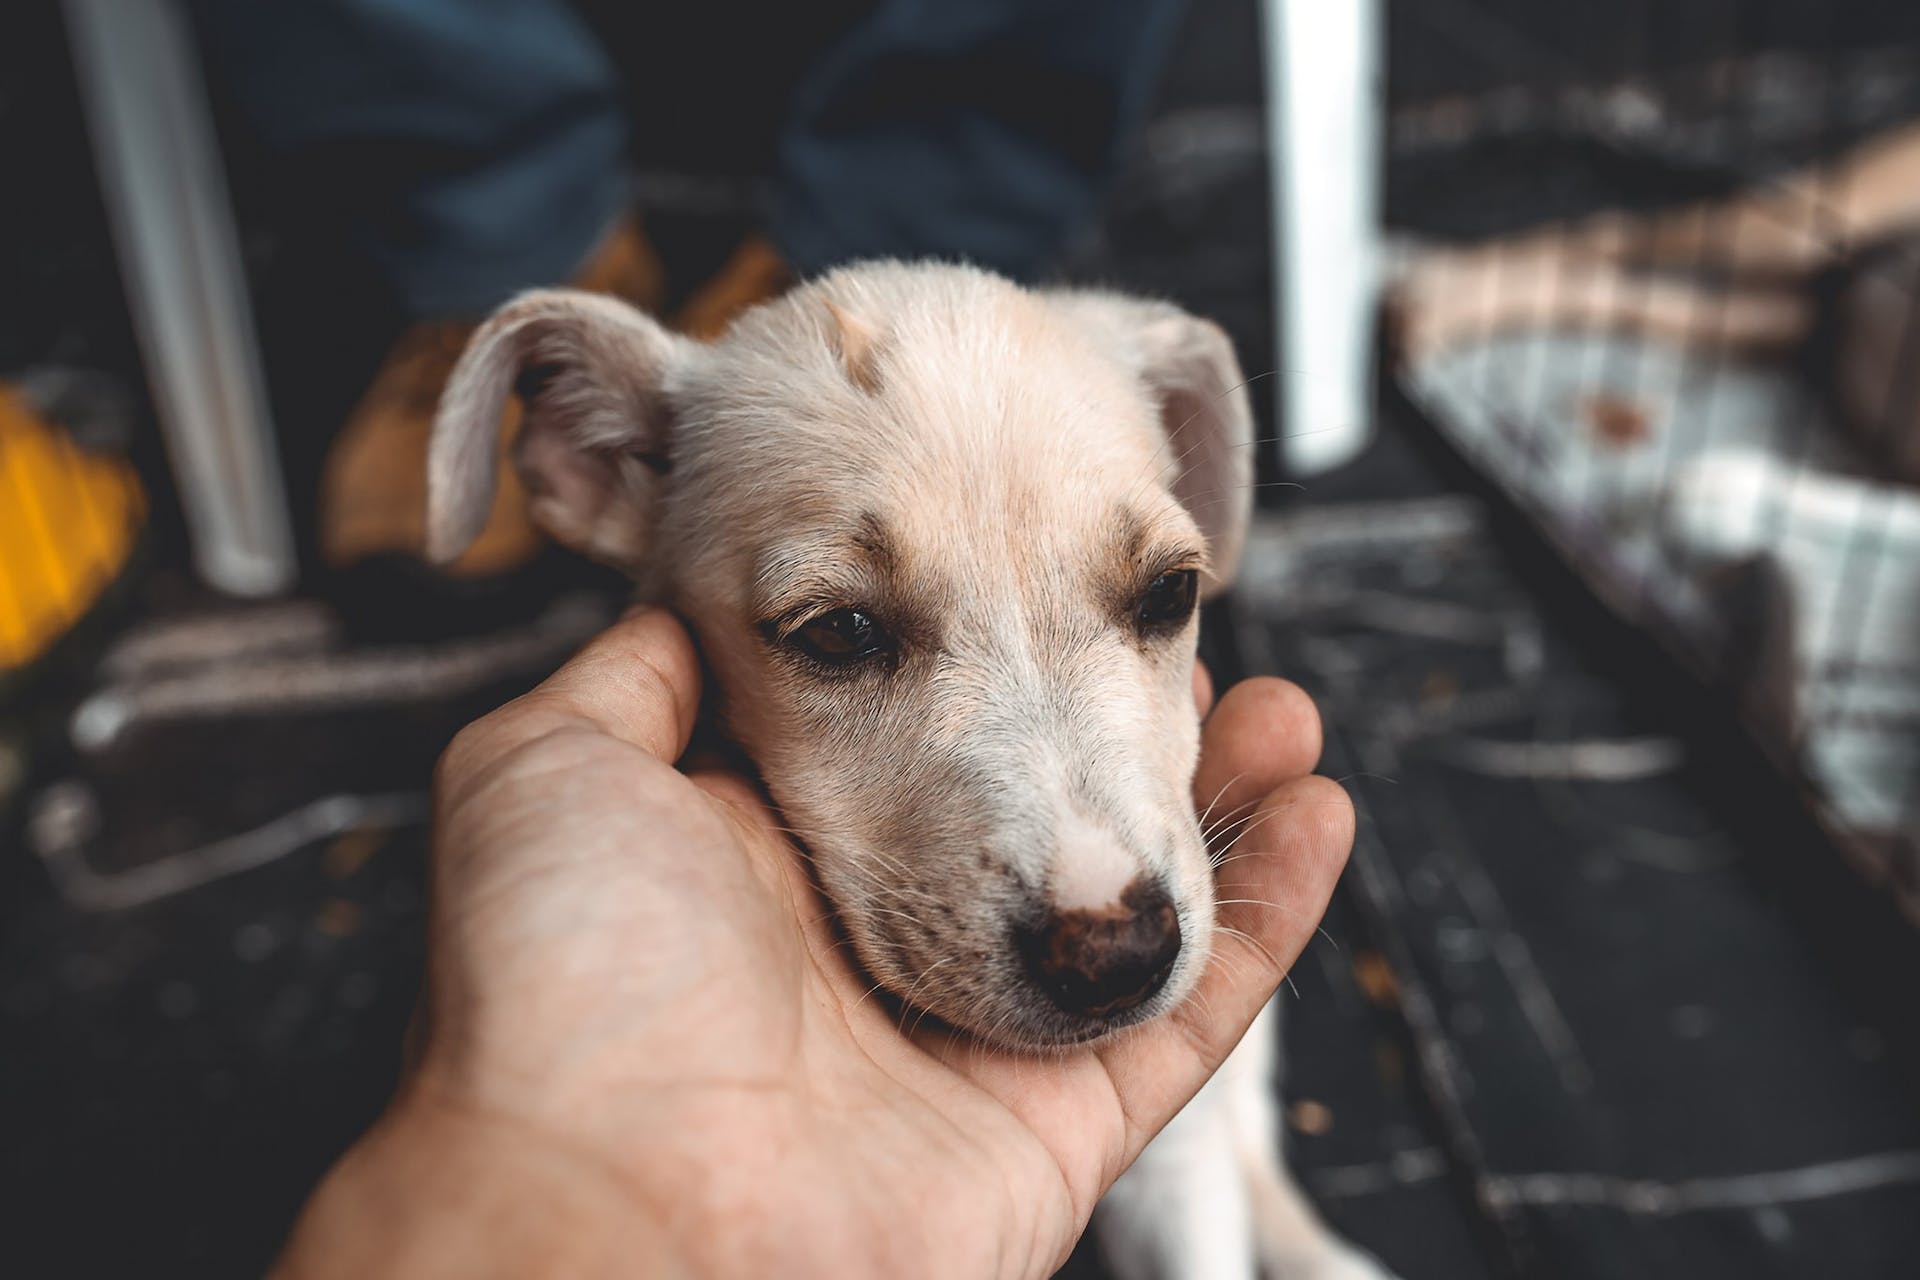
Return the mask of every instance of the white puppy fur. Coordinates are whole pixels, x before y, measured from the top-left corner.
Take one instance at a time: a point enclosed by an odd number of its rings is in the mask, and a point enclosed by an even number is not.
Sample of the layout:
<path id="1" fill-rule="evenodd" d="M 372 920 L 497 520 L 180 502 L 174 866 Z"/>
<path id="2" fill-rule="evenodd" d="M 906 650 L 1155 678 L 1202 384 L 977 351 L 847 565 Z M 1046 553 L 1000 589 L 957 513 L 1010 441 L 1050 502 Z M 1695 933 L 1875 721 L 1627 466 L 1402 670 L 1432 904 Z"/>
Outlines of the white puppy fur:
<path id="1" fill-rule="evenodd" d="M 692 623 L 712 668 L 724 725 L 754 759 L 786 820 L 799 832 L 860 962 L 893 994 L 947 1023 L 1002 1045 L 1039 1050 L 1093 1039 L 1162 1014 L 1188 996 L 1209 956 L 1215 919 L 1212 868 L 1189 796 L 1200 734 L 1188 682 L 1197 640 L 1193 575 L 1213 591 L 1232 577 L 1250 512 L 1251 414 L 1231 344 L 1218 328 L 1169 305 L 1099 293 L 1030 291 L 975 269 L 876 262 L 834 272 L 746 315 L 717 343 L 693 343 L 610 299 L 556 290 L 529 294 L 505 306 L 476 333 L 442 400 L 430 457 L 430 554 L 450 559 L 475 537 L 491 506 L 501 411 L 516 388 L 527 404 L 515 451 L 539 522 L 561 542 L 621 568 Z M 1357 1277 L 1379 1272 L 1325 1231 L 1284 1174 L 1272 1099 L 1270 1018 L 1115 1188 L 1096 1222 L 1109 1260 L 1122 1277 Z M 1120 1000 L 1048 984 L 1087 955 L 1063 920 L 1113 946 L 1158 947 Z"/>

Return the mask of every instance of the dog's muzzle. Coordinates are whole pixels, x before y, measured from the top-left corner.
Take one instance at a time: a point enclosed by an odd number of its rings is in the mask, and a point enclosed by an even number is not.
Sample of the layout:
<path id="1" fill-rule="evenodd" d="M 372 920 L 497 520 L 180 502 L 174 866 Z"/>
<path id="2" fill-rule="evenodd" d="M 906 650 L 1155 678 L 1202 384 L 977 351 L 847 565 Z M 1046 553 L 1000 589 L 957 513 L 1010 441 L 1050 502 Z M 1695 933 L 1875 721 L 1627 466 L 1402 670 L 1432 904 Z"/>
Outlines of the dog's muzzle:
<path id="1" fill-rule="evenodd" d="M 1129 885 L 1116 905 L 1095 909 L 1050 910 L 1037 923 L 1016 928 L 1015 943 L 1032 981 L 1065 1013 L 1099 1020 L 1123 1013 L 1149 1000 L 1164 987 L 1181 949 L 1182 939 L 1177 913 L 1169 895 L 1157 880 L 1143 877 Z"/>

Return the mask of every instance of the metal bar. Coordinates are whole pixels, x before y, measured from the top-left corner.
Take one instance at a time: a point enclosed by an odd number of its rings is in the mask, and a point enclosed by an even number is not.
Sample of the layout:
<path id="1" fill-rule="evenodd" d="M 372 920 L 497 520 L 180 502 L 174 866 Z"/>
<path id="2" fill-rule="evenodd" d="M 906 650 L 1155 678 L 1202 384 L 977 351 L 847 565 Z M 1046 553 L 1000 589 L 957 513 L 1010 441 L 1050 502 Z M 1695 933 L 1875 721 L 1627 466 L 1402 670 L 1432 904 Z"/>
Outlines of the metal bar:
<path id="1" fill-rule="evenodd" d="M 227 189 L 186 17 L 172 0 L 63 0 L 97 167 L 132 316 L 192 540 L 196 568 L 209 583 L 234 595 L 265 596 L 290 588 L 298 568 Z"/>
<path id="2" fill-rule="evenodd" d="M 1282 467 L 1292 475 L 1316 474 L 1347 461 L 1365 445 L 1371 434 L 1371 376 L 1377 285 L 1379 179 L 1385 127 L 1378 70 L 1383 31 L 1379 0 L 1263 0 L 1274 242 L 1274 294 L 1278 344 L 1277 416 Z"/>

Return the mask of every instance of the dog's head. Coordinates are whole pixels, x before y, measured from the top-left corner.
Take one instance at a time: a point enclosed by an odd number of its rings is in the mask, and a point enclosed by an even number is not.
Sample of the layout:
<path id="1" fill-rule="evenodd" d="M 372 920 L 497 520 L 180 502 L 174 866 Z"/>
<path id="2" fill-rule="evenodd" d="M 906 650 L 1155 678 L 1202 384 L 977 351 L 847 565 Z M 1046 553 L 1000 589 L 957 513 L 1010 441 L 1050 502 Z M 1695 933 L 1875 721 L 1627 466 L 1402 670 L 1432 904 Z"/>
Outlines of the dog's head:
<path id="1" fill-rule="evenodd" d="M 717 679 L 723 716 L 812 855 L 821 882 L 866 968 L 900 998 L 968 1031 L 1007 1045 L 1079 1043 L 1170 1009 L 1191 989 L 1210 952 L 1213 878 L 1189 794 L 1199 737 L 1190 681 L 1197 637 L 1196 600 L 1233 573 L 1249 509 L 1250 411 L 1230 343 L 1217 328 L 1168 305 L 1094 293 L 1028 291 L 975 269 L 883 263 L 840 270 L 746 315 L 716 344 L 695 344 L 609 299 L 564 292 L 531 293 L 501 309 L 475 336 L 444 396 L 431 456 L 430 553 L 449 559 L 477 534 L 491 503 L 496 434 L 505 398 L 517 387 L 528 407 L 516 450 L 538 521 L 562 542 L 624 569 L 692 622 Z"/>

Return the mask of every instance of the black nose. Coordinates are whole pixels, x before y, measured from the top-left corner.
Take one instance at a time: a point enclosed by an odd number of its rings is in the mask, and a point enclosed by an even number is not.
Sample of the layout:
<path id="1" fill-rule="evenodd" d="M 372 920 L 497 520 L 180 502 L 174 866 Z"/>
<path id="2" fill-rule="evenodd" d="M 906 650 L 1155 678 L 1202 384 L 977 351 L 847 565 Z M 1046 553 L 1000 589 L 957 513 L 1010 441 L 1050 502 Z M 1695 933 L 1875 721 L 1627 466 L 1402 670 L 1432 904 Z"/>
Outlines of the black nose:
<path id="1" fill-rule="evenodd" d="M 1022 927 L 1016 941 L 1032 978 L 1064 1011 L 1097 1018 L 1129 1010 L 1150 998 L 1164 985 L 1182 943 L 1175 907 L 1159 883 L 1142 878 L 1132 883 L 1115 906 L 1093 910 L 1054 910 L 1036 926 Z"/>

